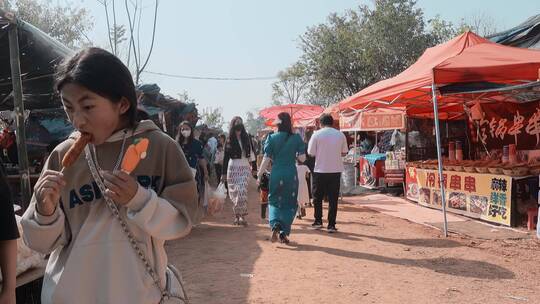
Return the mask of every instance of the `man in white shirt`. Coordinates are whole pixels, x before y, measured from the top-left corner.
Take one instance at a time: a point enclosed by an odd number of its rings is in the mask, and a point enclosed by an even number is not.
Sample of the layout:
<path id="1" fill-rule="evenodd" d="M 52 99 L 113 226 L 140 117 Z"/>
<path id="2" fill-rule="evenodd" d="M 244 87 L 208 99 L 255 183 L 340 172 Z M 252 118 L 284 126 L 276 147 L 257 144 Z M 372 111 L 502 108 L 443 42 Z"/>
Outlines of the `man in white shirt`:
<path id="1" fill-rule="evenodd" d="M 315 163 L 313 185 L 313 191 L 315 214 L 315 222 L 311 225 L 317 229 L 322 228 L 322 200 L 326 195 L 329 201 L 328 222 L 328 232 L 333 233 L 337 231 L 336 226 L 336 222 L 341 174 L 344 169 L 342 158 L 348 151 L 347 141 L 345 135 L 332 127 L 333 123 L 333 119 L 331 115 L 323 115 L 320 119 L 322 129 L 315 132 L 311 138 L 308 147 L 308 154 L 315 157 Z"/>

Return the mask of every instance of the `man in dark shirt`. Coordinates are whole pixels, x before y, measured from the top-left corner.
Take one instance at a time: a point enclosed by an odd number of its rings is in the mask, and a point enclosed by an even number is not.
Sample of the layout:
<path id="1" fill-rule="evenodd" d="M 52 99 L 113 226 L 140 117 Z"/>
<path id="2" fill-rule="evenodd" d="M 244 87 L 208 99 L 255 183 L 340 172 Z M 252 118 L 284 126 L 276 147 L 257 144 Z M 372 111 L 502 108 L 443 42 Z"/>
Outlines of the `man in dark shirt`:
<path id="1" fill-rule="evenodd" d="M 0 267 L 2 274 L 3 281 L 2 284 L 2 289 L 0 293 L 0 303 L 6 303 L 15 304 L 16 272 L 17 245 L 16 240 L 19 236 L 14 213 L 13 204 L 11 199 L 11 195 L 2 163 L 0 161 Z"/>

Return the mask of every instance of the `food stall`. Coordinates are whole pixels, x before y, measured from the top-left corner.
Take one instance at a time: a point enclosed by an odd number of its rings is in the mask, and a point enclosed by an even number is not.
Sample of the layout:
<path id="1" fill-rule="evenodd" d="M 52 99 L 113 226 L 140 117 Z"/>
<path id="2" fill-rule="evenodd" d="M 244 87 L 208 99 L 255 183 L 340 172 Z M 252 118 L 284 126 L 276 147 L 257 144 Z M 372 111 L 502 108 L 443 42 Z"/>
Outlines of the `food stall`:
<path id="1" fill-rule="evenodd" d="M 448 191 L 447 196 L 448 200 L 447 209 L 452 212 L 508 226 L 516 226 L 521 224 L 520 209 L 528 210 L 527 205 L 534 205 L 534 198 L 538 192 L 538 171 L 534 171 L 535 175 L 524 167 L 516 167 L 516 169 L 505 169 L 503 174 L 496 173 L 503 168 L 480 161 L 462 161 L 464 162 L 447 163 L 443 172 L 444 187 Z M 421 205 L 433 208 L 442 209 L 441 193 L 439 184 L 440 180 L 436 169 L 437 165 L 436 160 L 408 164 L 406 172 L 407 188 L 407 198 L 417 202 Z"/>
<path id="2" fill-rule="evenodd" d="M 513 211 L 512 198 L 516 195 L 523 197 L 532 192 L 532 182 L 525 178 L 531 170 L 525 166 L 505 167 L 502 175 L 479 172 L 475 173 L 464 170 L 475 170 L 479 163 L 464 163 L 458 159 L 454 168 L 449 162 L 445 171 L 443 160 L 444 149 L 451 150 L 450 142 L 443 146 L 440 120 L 446 114 L 438 109 L 447 106 L 462 106 L 464 111 L 473 103 L 487 103 L 500 104 L 506 102 L 520 103 L 539 99 L 540 83 L 540 52 L 536 51 L 498 45 L 471 32 L 466 32 L 444 43 L 428 49 L 424 53 L 417 61 L 404 71 L 394 77 L 376 83 L 340 102 L 340 109 L 361 109 L 406 107 L 407 114 L 416 107 L 431 107 L 435 134 L 436 160 L 421 162 L 426 168 L 411 165 L 407 170 L 408 178 L 416 178 L 418 183 L 429 190 L 429 200 L 438 204 L 439 200 L 443 212 L 444 236 L 448 235 L 446 213 L 450 198 L 454 207 L 451 211 L 462 209 L 479 211 L 485 205 L 486 214 L 480 218 L 512 226 Z M 489 136 L 506 138 L 510 131 L 506 123 L 518 126 L 525 123 L 525 118 L 521 115 L 517 115 L 511 119 L 480 121 L 476 126 L 488 128 Z M 536 123 L 540 117 L 539 109 L 523 127 L 534 133 L 536 129 Z M 493 155 L 483 158 L 479 158 L 471 152 L 469 158 L 481 161 L 498 161 Z M 418 188 L 417 195 L 427 197 L 427 189 L 423 195 Z M 474 196 L 472 209 L 469 196 Z M 514 132 L 525 130 L 517 127 Z M 463 142 L 471 140 L 463 137 Z M 480 179 L 488 181 L 479 183 Z M 537 134 L 533 140 L 537 142 Z"/>
<path id="3" fill-rule="evenodd" d="M 477 160 L 465 160 L 461 146 L 449 141 L 443 163 L 443 181 L 448 192 L 448 207 L 450 211 L 508 226 L 520 226 L 528 217 L 528 210 L 536 207 L 538 199 L 538 176 L 540 172 L 540 111 L 540 100 L 521 103 L 512 102 L 488 103 L 473 103 L 471 107 L 465 106 L 470 116 L 470 121 L 475 128 L 471 129 L 472 146 L 470 156 Z M 439 180 L 435 170 L 438 162 L 434 160 L 411 162 L 407 164 L 407 198 L 427 207 L 441 208 L 441 204 Z"/>
<path id="4" fill-rule="evenodd" d="M 382 148 L 377 139 L 377 132 L 391 131 L 386 133 L 390 135 L 385 146 L 388 146 L 388 142 L 394 141 L 392 146 L 396 146 L 395 141 L 397 134 L 397 130 L 401 130 L 405 128 L 405 112 L 401 110 L 376 109 L 369 111 L 352 111 L 341 113 L 340 122 L 340 131 L 353 133 L 354 141 L 352 152 L 354 156 L 352 160 L 358 171 L 357 176 L 358 184 L 363 187 L 372 189 L 381 187 L 389 182 L 384 178 L 387 172 L 390 176 L 390 182 L 394 184 L 399 184 L 404 182 L 404 151 L 388 151 L 388 147 Z M 358 143 L 358 132 L 375 132 L 375 144 L 376 148 L 368 152 L 365 148 L 361 147 L 364 143 Z M 381 150 L 378 148 L 384 149 L 383 153 L 377 153 L 376 150 Z M 389 156 L 388 163 L 388 171 L 386 168 L 387 156 Z"/>

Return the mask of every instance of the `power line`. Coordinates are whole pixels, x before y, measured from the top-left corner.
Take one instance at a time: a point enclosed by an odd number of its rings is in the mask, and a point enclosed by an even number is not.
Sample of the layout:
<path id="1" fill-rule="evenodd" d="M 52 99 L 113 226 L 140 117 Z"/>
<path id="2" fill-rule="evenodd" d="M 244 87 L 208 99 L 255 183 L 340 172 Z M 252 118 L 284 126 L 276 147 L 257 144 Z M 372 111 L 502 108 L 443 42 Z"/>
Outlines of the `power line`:
<path id="1" fill-rule="evenodd" d="M 169 77 L 176 78 L 186 79 L 199 80 L 205 80 L 228 81 L 248 81 L 267 80 L 271 80 L 279 78 L 277 76 L 259 77 L 208 77 L 196 76 L 180 75 L 164 73 L 159 72 L 143 71 L 143 73 Z"/>

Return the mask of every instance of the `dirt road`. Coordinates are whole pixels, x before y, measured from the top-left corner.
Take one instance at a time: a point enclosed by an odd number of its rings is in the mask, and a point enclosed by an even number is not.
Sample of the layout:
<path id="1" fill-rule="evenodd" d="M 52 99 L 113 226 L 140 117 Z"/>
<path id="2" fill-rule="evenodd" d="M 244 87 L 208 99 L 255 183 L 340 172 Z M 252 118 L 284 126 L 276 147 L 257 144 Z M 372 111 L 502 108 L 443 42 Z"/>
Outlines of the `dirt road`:
<path id="1" fill-rule="evenodd" d="M 308 209 L 307 219 L 295 221 L 289 246 L 269 243 L 270 231 L 265 221 L 259 219 L 259 205 L 256 191 L 253 186 L 250 193 L 250 225 L 246 228 L 232 226 L 232 212 L 229 204 L 222 214 L 214 218 L 208 218 L 186 238 L 169 244 L 167 248 L 170 259 L 182 272 L 187 282 L 187 288 L 193 304 L 228 303 L 489 303 L 540 303 L 540 245 L 536 240 L 504 241 L 483 241 L 457 236 L 444 239 L 439 231 L 380 213 L 357 204 L 344 203 L 340 205 L 337 226 L 340 233 L 332 234 L 310 229 L 313 209 Z"/>

